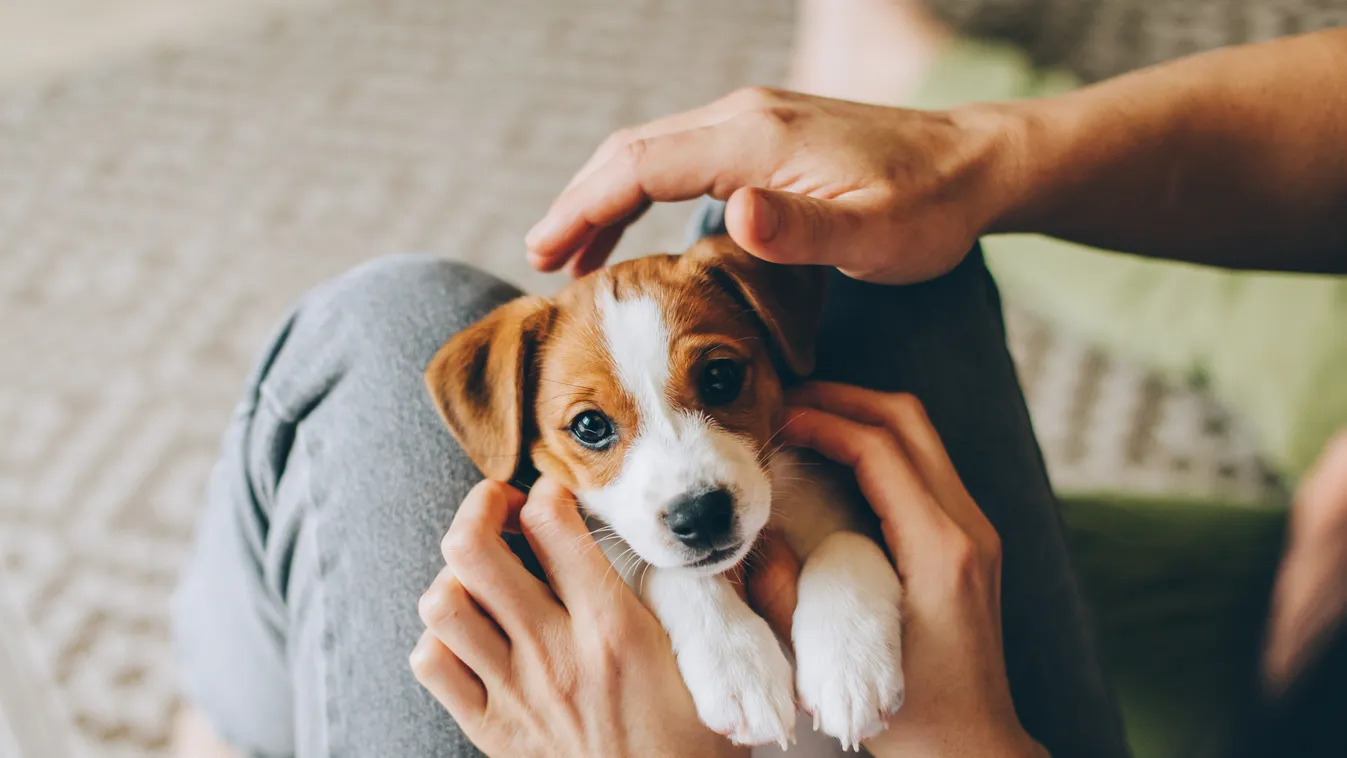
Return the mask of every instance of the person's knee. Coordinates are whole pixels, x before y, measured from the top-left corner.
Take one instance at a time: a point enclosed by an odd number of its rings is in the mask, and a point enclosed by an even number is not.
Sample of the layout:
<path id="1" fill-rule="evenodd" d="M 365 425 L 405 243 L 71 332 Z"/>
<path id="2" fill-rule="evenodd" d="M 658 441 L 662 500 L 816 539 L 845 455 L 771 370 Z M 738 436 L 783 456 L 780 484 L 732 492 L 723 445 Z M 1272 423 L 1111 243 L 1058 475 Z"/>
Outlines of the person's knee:
<path id="1" fill-rule="evenodd" d="M 426 361 L 447 338 L 488 314 L 494 308 L 521 294 L 515 286 L 472 266 L 425 254 L 400 254 L 378 258 L 362 264 L 312 291 L 300 304 L 290 338 L 340 351 L 345 359 L 364 363 Z"/>
<path id="2" fill-rule="evenodd" d="M 500 281 L 491 275 L 473 266 L 427 253 L 399 253 L 381 256 L 359 264 L 332 280 L 331 285 L 334 294 L 341 293 L 368 296 L 396 296 L 408 291 L 435 285 L 452 285 L 458 281 L 469 280 L 484 284 Z"/>
<path id="3" fill-rule="evenodd" d="M 515 287 L 477 268 L 428 255 L 394 255 L 371 260 L 313 289 L 304 297 L 261 354 L 245 398 L 256 407 L 264 407 L 276 431 L 275 440 L 259 439 L 254 428 L 251 444 L 275 444 L 276 449 L 265 451 L 268 461 L 288 449 L 295 423 L 322 403 L 352 417 L 377 409 L 422 407 L 425 393 L 422 375 L 431 358 L 449 338 L 521 293 Z"/>
<path id="4" fill-rule="evenodd" d="M 478 319 L 494 307 L 520 294 L 517 288 L 484 271 L 468 265 L 425 254 L 398 254 L 377 258 L 357 266 L 314 292 L 304 306 L 326 311 L 325 316 L 342 315 L 354 324 L 382 336 L 405 334 L 408 327 L 450 324 L 459 328 Z"/>

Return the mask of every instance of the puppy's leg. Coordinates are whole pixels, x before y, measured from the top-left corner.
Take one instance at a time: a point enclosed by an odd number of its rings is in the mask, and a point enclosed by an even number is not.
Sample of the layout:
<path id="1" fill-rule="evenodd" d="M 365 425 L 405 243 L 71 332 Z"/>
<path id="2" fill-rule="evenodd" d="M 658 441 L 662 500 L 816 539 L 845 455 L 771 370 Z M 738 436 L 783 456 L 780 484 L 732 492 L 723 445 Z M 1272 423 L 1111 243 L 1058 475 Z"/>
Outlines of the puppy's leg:
<path id="1" fill-rule="evenodd" d="M 749 745 L 776 743 L 784 745 L 793 737 L 795 716 L 794 691 L 790 663 L 770 627 L 746 605 L 723 576 L 706 576 L 683 571 L 652 569 L 642 588 L 644 599 L 668 632 L 682 674 L 703 722 L 710 728 L 731 738 L 735 743 Z"/>
<path id="2" fill-rule="evenodd" d="M 883 730 L 886 717 L 901 706 L 905 692 L 901 661 L 900 605 L 902 589 L 895 571 L 881 548 L 872 540 L 857 533 L 842 531 L 829 536 L 807 557 L 799 582 L 798 604 L 793 619 L 793 639 L 797 671 L 797 688 L 802 706 L 814 716 L 814 726 L 839 739 L 844 747 L 854 747 Z"/>

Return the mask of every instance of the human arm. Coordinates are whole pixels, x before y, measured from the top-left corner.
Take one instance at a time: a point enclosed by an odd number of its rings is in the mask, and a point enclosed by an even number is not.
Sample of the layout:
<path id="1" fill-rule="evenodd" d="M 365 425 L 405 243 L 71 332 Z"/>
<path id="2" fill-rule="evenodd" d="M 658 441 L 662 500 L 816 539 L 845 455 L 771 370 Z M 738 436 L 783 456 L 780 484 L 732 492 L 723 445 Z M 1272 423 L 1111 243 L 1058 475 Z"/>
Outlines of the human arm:
<path id="1" fill-rule="evenodd" d="M 1054 98 L 1001 106 L 1014 125 L 1012 181 L 1004 182 L 1005 200 L 988 230 L 1042 233 L 1109 249 L 1226 267 L 1347 273 L 1347 30 L 1336 30 L 1262 44 L 1228 49 L 1157 67 Z"/>
<path id="2" fill-rule="evenodd" d="M 715 103 L 616 133 L 594 155 L 528 236 L 531 261 L 545 271 L 567 266 L 578 274 L 601 266 L 622 230 L 652 202 L 682 200 L 705 194 L 728 200 L 725 224 L 739 246 L 769 261 L 834 265 L 850 276 L 888 284 L 929 279 L 952 269 L 981 234 L 1003 231 L 1044 233 L 1119 250 L 1222 266 L 1334 272 L 1347 270 L 1347 30 L 1338 30 L 1212 53 L 1157 67 L 1054 98 L 924 113 L 753 88 L 735 93 Z"/>

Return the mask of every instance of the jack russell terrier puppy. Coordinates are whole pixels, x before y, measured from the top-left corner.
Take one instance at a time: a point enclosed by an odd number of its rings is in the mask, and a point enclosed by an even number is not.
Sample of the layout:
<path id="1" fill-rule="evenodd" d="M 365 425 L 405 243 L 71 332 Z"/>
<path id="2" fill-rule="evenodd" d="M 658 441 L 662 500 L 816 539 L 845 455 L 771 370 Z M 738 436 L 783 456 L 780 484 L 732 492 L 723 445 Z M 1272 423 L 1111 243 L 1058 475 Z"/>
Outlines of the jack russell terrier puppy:
<path id="1" fill-rule="evenodd" d="M 821 318 L 825 271 L 815 267 L 780 266 L 757 260 L 723 237 L 701 241 L 681 256 L 661 255 L 623 262 L 575 281 L 551 299 L 526 295 L 504 305 L 445 343 L 426 370 L 428 388 L 457 441 L 487 478 L 510 482 L 529 466 L 562 482 L 576 494 L 607 555 L 668 632 L 682 675 L 705 725 L 741 744 L 760 745 L 793 741 L 798 705 L 845 750 L 878 733 L 903 700 L 898 577 L 881 544 L 873 515 L 846 471 L 771 443 L 783 420 L 783 378 L 805 377 L 814 369 L 814 343 Z M 770 523 L 803 560 L 791 640 L 795 669 L 766 622 L 740 598 L 724 573 L 748 556 L 761 530 Z"/>

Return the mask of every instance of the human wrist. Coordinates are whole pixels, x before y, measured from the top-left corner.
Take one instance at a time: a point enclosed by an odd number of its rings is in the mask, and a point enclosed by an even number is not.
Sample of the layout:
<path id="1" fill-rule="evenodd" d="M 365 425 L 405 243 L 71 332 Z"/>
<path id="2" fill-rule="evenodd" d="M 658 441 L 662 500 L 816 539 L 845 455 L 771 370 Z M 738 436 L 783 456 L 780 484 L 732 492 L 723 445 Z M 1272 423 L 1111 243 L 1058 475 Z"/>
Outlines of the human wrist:
<path id="1" fill-rule="evenodd" d="M 1119 113 L 1101 119 L 1100 104 L 1092 91 L 1055 97 L 984 106 L 995 112 L 1004 135 L 994 177 L 999 190 L 985 234 L 1031 233 L 1052 235 L 1077 233 L 1079 224 L 1091 225 L 1080 216 L 1098 220 L 1102 209 L 1091 206 L 1090 191 L 1095 177 L 1115 173 L 1105 169 L 1127 159 L 1128 152 L 1141 138 L 1135 120 Z"/>
<path id="2" fill-rule="evenodd" d="M 987 721 L 982 729 L 970 729 L 967 723 L 961 725 L 953 733 L 942 727 L 931 730 L 905 728 L 900 732 L 885 732 L 863 745 L 874 758 L 900 758 L 904 756 L 919 755 L 935 758 L 960 758 L 971 755 L 984 756 L 988 758 L 1052 758 L 1046 749 L 1029 735 L 1017 721 L 999 726 Z"/>
<path id="3" fill-rule="evenodd" d="M 1034 192 L 1033 181 L 1041 177 L 1042 172 L 1029 160 L 1033 155 L 1032 142 L 1041 141 L 1039 124 L 1033 113 L 1012 103 L 978 103 L 955 108 L 948 113 L 972 146 L 978 167 L 968 196 L 979 235 L 1019 230 L 1008 228 L 1023 223 L 1020 218 L 1031 204 L 1030 199 Z"/>
<path id="4" fill-rule="evenodd" d="M 1005 146 L 996 177 L 1002 190 L 985 233 L 1037 233 L 1090 244 L 1108 245 L 1122 229 L 1134 228 L 1138 209 L 1148 208 L 1158 193 L 1175 192 L 1194 135 L 1208 130 L 1193 125 L 1205 108 L 1193 100 L 1199 93 L 1182 86 L 1171 86 L 1161 77 L 1143 72 L 1062 95 L 988 106 L 1000 116 Z"/>

